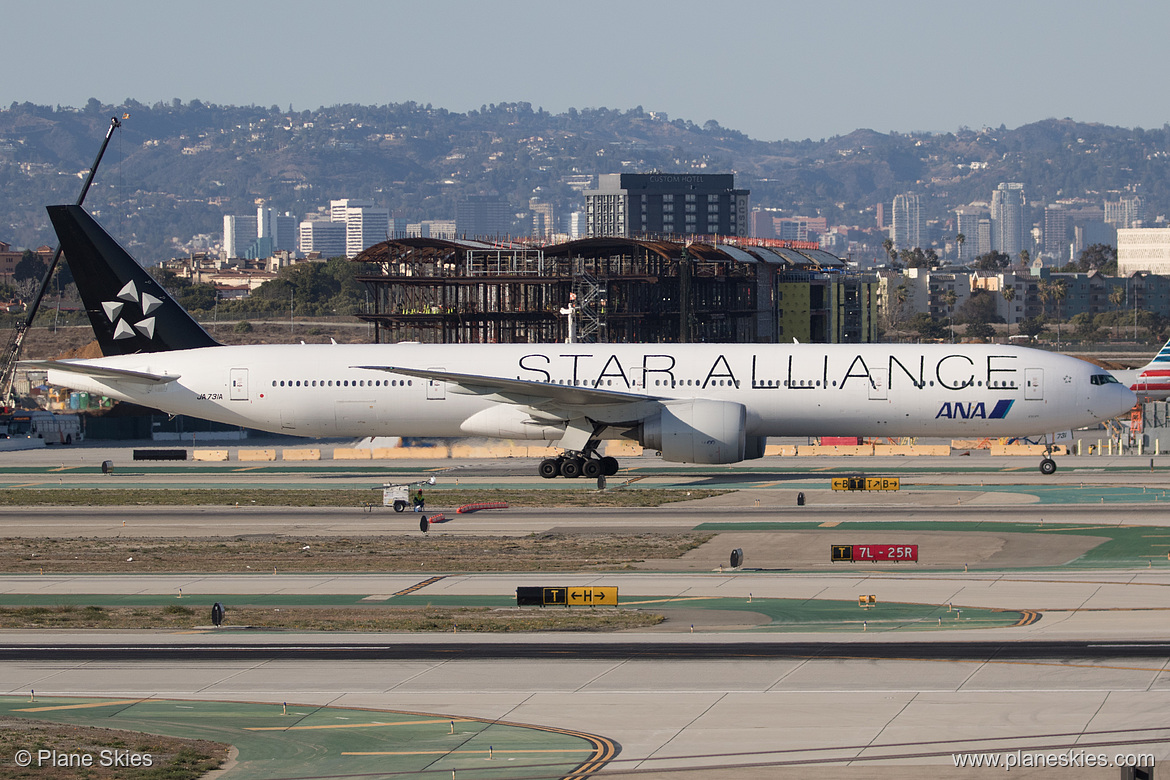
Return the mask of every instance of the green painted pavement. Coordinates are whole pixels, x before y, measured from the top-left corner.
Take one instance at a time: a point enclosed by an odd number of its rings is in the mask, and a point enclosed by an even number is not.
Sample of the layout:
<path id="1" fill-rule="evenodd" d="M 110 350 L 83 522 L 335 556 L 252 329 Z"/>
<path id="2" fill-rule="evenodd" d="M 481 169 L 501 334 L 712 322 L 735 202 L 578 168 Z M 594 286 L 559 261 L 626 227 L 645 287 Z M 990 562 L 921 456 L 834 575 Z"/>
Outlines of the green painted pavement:
<path id="1" fill-rule="evenodd" d="M 620 599 L 623 604 L 639 606 L 648 610 L 677 608 L 752 612 L 769 617 L 770 623 L 745 629 L 754 632 L 804 632 L 921 631 L 1010 627 L 1019 623 L 1035 613 L 963 607 L 953 610 L 946 605 L 907 603 L 880 603 L 863 609 L 856 601 L 806 599 L 678 598 L 666 597 L 658 599 L 643 598 Z"/>
<path id="2" fill-rule="evenodd" d="M 865 522 L 843 521 L 830 529 L 816 522 L 709 522 L 695 526 L 694 530 L 714 532 L 783 530 L 811 530 L 834 533 L 842 537 L 842 544 L 850 542 L 845 538 L 868 532 L 903 531 L 907 532 L 988 533 L 1020 533 L 1049 535 L 1053 534 L 1087 536 L 1102 539 L 1101 543 L 1074 560 L 1060 566 L 1040 567 L 1018 567 L 1025 570 L 1043 570 L 1077 568 L 1147 567 L 1151 564 L 1168 563 L 1167 556 L 1170 551 L 1170 529 L 1158 526 L 1078 525 L 1063 523 L 1054 518 L 1046 523 L 1024 523 L 963 521 Z M 906 543 L 912 544 L 914 539 L 908 538 Z"/>
<path id="3" fill-rule="evenodd" d="M 603 738 L 540 727 L 460 718 L 447 715 L 295 705 L 269 704 L 148 699 L 136 700 L 37 697 L 34 703 L 26 697 L 0 697 L 1 715 L 85 726 L 120 729 L 184 738 L 204 739 L 235 745 L 240 755 L 230 777 L 240 780 L 267 780 L 271 778 L 349 776 L 388 778 L 395 773 L 426 773 L 420 777 L 450 777 L 453 769 L 459 778 L 518 778 L 570 774 L 600 750 L 612 757 L 613 744 Z"/>

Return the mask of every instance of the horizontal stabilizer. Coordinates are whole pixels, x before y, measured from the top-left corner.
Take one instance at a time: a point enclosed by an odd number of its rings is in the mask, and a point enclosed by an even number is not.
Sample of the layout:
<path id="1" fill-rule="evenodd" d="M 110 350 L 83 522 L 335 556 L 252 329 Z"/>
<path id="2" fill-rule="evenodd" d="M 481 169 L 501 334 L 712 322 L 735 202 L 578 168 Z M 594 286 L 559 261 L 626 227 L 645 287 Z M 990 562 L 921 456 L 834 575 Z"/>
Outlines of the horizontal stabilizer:
<path id="1" fill-rule="evenodd" d="M 172 382 L 180 378 L 180 375 L 162 375 L 98 365 L 87 363 L 52 360 L 28 360 L 18 362 L 21 369 L 64 371 L 90 377 L 98 381 L 112 381 L 154 385 Z"/>

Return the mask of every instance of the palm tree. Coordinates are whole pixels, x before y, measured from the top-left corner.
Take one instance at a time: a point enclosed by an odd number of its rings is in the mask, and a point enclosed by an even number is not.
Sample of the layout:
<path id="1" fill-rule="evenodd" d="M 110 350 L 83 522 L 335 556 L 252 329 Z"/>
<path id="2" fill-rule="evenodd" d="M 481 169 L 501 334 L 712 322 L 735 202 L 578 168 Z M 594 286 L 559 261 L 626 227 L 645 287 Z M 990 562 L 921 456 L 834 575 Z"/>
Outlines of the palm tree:
<path id="1" fill-rule="evenodd" d="M 1052 298 L 1056 301 L 1057 307 L 1057 348 L 1059 349 L 1061 342 L 1061 334 L 1062 304 L 1067 296 L 1068 290 L 1068 286 L 1066 281 L 1062 279 L 1052 283 Z"/>
<path id="2" fill-rule="evenodd" d="M 1010 325 L 1012 318 L 1011 304 L 1014 300 L 1016 296 L 1016 292 L 1014 284 L 1006 284 L 1001 291 L 1002 296 L 1009 305 L 1009 310 L 1007 320 L 1009 324 L 1008 332 L 1010 336 Z"/>
<path id="3" fill-rule="evenodd" d="M 942 295 L 943 303 L 947 306 L 948 314 L 950 335 L 952 344 L 954 342 L 953 319 L 953 308 L 957 300 L 957 293 L 952 289 L 947 289 Z"/>
<path id="4" fill-rule="evenodd" d="M 1053 283 L 1046 279 L 1041 279 L 1037 285 L 1037 295 L 1042 305 L 1042 315 L 1046 317 L 1049 313 L 1048 306 L 1053 297 Z"/>
<path id="5" fill-rule="evenodd" d="M 892 264 L 896 264 L 897 258 L 897 252 L 894 248 L 892 239 L 886 238 L 882 243 L 883 248 L 889 257 Z"/>
<path id="6" fill-rule="evenodd" d="M 1108 299 L 1115 309 L 1120 310 L 1125 299 L 1125 289 L 1120 286 L 1114 286 L 1108 295 Z M 1117 338 L 1117 334 L 1120 317 L 1114 317 L 1115 331 L 1115 339 Z"/>
<path id="7" fill-rule="evenodd" d="M 957 233 L 955 239 L 958 245 L 958 249 L 959 259 L 961 263 L 962 257 L 962 251 L 966 238 L 965 234 L 961 233 Z"/>
<path id="8" fill-rule="evenodd" d="M 909 289 L 904 281 L 893 290 L 893 306 L 890 313 L 891 327 L 896 327 L 902 320 L 904 309 L 909 297 Z"/>

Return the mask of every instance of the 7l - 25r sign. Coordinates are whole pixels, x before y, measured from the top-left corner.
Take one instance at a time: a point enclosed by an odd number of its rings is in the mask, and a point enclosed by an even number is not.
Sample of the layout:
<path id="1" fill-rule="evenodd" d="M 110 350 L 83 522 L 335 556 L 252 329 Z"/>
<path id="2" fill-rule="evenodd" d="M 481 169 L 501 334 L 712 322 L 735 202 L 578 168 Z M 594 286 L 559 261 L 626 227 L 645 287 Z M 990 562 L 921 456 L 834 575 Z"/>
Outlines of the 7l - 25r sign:
<path id="1" fill-rule="evenodd" d="M 881 544 L 877 545 L 831 545 L 831 562 L 898 562 L 905 561 L 918 562 L 918 545 L 900 545 Z"/>

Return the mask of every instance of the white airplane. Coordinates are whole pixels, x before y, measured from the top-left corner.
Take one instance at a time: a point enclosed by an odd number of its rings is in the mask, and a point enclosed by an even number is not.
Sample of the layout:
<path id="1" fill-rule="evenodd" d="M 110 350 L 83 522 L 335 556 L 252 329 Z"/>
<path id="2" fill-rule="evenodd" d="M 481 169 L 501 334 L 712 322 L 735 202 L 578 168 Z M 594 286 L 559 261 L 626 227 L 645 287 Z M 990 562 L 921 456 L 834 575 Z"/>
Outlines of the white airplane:
<path id="1" fill-rule="evenodd" d="M 596 453 L 602 439 L 631 439 L 677 463 L 722 464 L 762 457 L 767 437 L 824 435 L 977 437 L 1035 435 L 1089 426 L 1129 411 L 1136 396 L 1106 371 L 1079 359 L 1015 346 L 979 345 L 668 344 L 419 344 L 223 346 L 215 341 L 79 206 L 55 206 L 48 209 L 105 358 L 24 363 L 48 370 L 49 382 L 159 409 L 256 429 L 307 436 L 489 437 L 551 441 L 565 453 L 539 463 L 541 476 L 596 477 L 617 472 L 617 460 Z M 1052 474 L 1057 464 L 1045 455 L 1040 470 Z"/>
<path id="2" fill-rule="evenodd" d="M 1154 357 L 1151 361 L 1141 368 L 1110 371 L 1120 382 L 1128 387 L 1144 402 L 1165 400 L 1170 399 L 1170 341 L 1168 341 Z"/>

